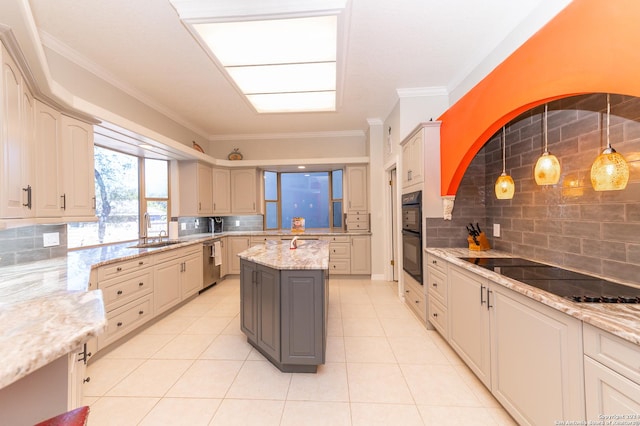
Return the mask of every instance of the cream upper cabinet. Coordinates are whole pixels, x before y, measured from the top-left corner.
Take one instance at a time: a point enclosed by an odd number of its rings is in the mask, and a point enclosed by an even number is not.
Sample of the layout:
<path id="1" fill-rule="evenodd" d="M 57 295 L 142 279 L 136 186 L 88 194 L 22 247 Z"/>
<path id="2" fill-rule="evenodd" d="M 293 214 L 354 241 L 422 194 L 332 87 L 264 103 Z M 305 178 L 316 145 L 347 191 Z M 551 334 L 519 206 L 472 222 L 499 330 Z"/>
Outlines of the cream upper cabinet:
<path id="1" fill-rule="evenodd" d="M 213 214 L 227 214 L 231 212 L 230 178 L 230 172 L 228 169 L 214 168 L 212 169 L 213 179 Z"/>
<path id="2" fill-rule="evenodd" d="M 62 115 L 62 127 L 62 185 L 63 191 L 62 205 L 63 215 L 69 217 L 95 217 L 94 153 L 94 144 L 93 129 L 91 125 L 70 117 Z"/>
<path id="3" fill-rule="evenodd" d="M 441 180 L 440 171 L 440 121 L 432 121 L 419 124 L 402 142 L 402 176 L 401 183 L 403 192 L 422 191 L 422 207 L 423 215 L 429 218 L 442 217 L 442 201 L 440 184 Z"/>
<path id="4" fill-rule="evenodd" d="M 246 213 L 256 213 L 260 210 L 258 209 L 257 190 L 257 170 L 253 168 L 248 169 L 234 169 L 230 171 L 231 193 L 231 211 L 233 214 Z M 238 274 L 239 272 L 239 263 L 238 265 Z"/>
<path id="5" fill-rule="evenodd" d="M 179 176 L 179 193 L 180 216 L 205 216 L 213 213 L 213 185 L 212 168 L 208 165 L 196 162 L 189 161 L 187 162 L 179 162 L 178 170 Z"/>
<path id="6" fill-rule="evenodd" d="M 33 139 L 33 124 L 35 107 L 33 98 L 25 86 L 19 70 L 15 63 L 3 46 L 2 51 L 2 78 L 0 90 L 1 109 L 0 118 L 2 122 L 0 138 L 0 152 L 2 169 L 1 173 L 0 208 L 0 218 L 21 218 L 34 216 L 35 212 L 32 201 L 32 191 L 35 184 L 31 159 Z"/>
<path id="7" fill-rule="evenodd" d="M 416 185 L 422 184 L 424 180 L 423 171 L 423 140 L 424 132 L 421 128 L 402 143 L 402 188 L 407 188 Z"/>
<path id="8" fill-rule="evenodd" d="M 366 165 L 360 165 L 358 166 L 347 166 L 345 171 L 346 175 L 346 183 L 347 207 L 346 209 L 347 213 L 352 212 L 369 212 L 368 191 L 368 173 Z"/>
<path id="9" fill-rule="evenodd" d="M 33 190 L 33 198 L 37 217 L 60 217 L 62 213 L 63 192 L 61 186 L 61 173 L 60 166 L 62 158 L 61 151 L 62 147 L 61 138 L 62 134 L 61 127 L 62 114 L 55 109 L 39 101 L 36 101 L 35 130 L 35 142 L 34 146 L 35 164 L 35 184 Z"/>

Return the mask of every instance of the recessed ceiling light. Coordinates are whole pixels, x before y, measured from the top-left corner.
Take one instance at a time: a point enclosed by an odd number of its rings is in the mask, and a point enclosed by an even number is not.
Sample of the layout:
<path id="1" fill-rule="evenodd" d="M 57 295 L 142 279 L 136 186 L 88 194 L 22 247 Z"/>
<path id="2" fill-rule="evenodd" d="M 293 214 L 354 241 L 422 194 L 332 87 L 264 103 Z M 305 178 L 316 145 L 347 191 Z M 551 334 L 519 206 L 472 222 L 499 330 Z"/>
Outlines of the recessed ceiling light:
<path id="1" fill-rule="evenodd" d="M 299 169 L 304 169 L 307 167 L 303 165 L 300 165 L 296 167 Z"/>

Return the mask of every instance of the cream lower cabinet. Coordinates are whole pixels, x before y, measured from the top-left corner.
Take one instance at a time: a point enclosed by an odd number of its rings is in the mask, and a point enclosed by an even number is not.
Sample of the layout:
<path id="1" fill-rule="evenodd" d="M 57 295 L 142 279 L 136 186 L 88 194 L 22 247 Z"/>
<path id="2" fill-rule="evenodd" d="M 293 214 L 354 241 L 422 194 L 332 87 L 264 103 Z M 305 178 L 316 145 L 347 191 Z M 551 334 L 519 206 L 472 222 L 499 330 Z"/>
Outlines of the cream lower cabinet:
<path id="1" fill-rule="evenodd" d="M 428 320 L 445 339 L 449 339 L 448 310 L 448 297 L 447 262 L 444 261 L 428 254 L 426 258 L 425 290 L 427 291 L 428 299 Z"/>
<path id="2" fill-rule="evenodd" d="M 202 249 L 201 245 L 193 245 L 195 246 L 171 250 L 164 253 L 155 254 L 154 283 L 154 314 L 158 315 L 173 307 L 183 300 L 197 293 L 203 286 L 203 278 Z"/>
<path id="3" fill-rule="evenodd" d="M 426 323 L 427 310 L 425 293 L 424 292 L 423 286 L 407 273 L 403 270 L 404 300 L 408 307 L 417 315 L 421 322 Z"/>
<path id="4" fill-rule="evenodd" d="M 236 237 L 227 237 L 228 256 L 227 267 L 228 267 L 227 272 L 229 274 L 240 274 L 240 258 L 236 255 L 250 247 L 250 237 L 246 236 L 242 237 L 240 235 Z"/>
<path id="5" fill-rule="evenodd" d="M 366 235 L 359 236 L 353 235 L 349 238 L 351 239 L 350 258 L 350 274 L 356 274 L 367 275 L 371 274 L 371 249 L 370 236 Z"/>
<path id="6" fill-rule="evenodd" d="M 606 420 L 620 424 L 637 424 L 640 420 L 640 357 L 640 347 L 602 330 L 584 323 L 583 329 L 584 349 L 585 390 L 587 420 L 595 422 Z"/>
<path id="7" fill-rule="evenodd" d="M 471 369 L 520 425 L 553 424 L 557 421 L 582 421 L 585 415 L 581 325 L 580 321 L 458 267 L 449 264 L 448 286 L 449 343 Z"/>
<path id="8" fill-rule="evenodd" d="M 329 247 L 329 274 L 350 274 L 351 268 L 351 249 L 349 236 L 333 236 L 328 238 L 330 242 Z"/>

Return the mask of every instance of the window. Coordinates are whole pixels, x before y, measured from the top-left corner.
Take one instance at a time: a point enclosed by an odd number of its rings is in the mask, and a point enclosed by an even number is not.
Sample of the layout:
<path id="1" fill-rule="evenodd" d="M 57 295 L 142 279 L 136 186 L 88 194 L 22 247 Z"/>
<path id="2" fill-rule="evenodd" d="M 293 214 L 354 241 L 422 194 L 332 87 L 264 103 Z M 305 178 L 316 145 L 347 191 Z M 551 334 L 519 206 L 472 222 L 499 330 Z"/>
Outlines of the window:
<path id="1" fill-rule="evenodd" d="M 342 169 L 330 172 L 288 173 L 266 172 L 264 176 L 265 191 L 265 229 L 290 228 L 293 217 L 304 217 L 306 228 L 323 228 L 342 227 Z"/>
<path id="2" fill-rule="evenodd" d="M 98 222 L 80 223 L 69 223 L 68 228 L 68 248 L 77 248 L 137 240 L 141 234 L 144 223 L 140 218 L 145 212 L 149 213 L 151 227 L 146 234 L 154 237 L 162 230 L 167 231 L 168 223 L 167 213 L 169 209 L 169 169 L 167 161 L 161 160 L 145 159 L 96 146 L 94 155 L 95 172 L 96 213 Z"/>

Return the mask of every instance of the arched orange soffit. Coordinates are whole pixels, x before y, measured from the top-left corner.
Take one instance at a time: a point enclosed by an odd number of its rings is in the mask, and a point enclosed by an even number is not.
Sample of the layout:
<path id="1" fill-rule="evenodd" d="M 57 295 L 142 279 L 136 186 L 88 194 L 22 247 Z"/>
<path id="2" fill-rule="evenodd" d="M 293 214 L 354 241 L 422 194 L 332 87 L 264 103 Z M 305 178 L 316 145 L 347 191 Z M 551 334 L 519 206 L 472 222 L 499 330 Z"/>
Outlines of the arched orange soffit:
<path id="1" fill-rule="evenodd" d="M 506 123 L 528 109 L 551 100 L 582 93 L 603 92 L 640 96 L 640 0 L 574 0 L 551 21 L 525 43 L 441 116 L 441 194 L 446 195 L 455 195 L 463 175 L 473 158 L 490 136 Z"/>

